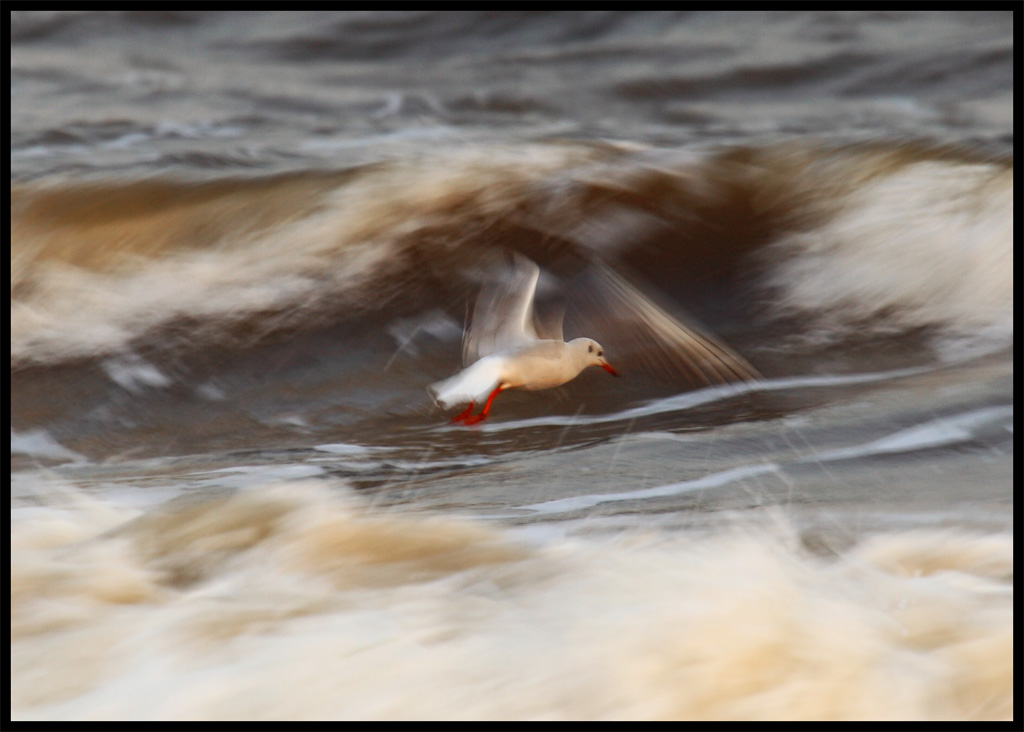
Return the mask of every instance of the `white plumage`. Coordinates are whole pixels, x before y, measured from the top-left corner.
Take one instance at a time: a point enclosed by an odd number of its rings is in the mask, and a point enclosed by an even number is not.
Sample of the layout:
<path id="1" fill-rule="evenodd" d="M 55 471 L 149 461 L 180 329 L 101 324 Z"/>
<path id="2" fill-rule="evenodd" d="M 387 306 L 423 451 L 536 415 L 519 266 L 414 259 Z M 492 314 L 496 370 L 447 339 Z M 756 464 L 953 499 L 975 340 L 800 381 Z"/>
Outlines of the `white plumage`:
<path id="1" fill-rule="evenodd" d="M 561 319 L 540 321 L 534 313 L 534 299 L 539 276 L 539 267 L 522 255 L 514 254 L 502 278 L 486 283 L 478 297 L 471 320 L 463 338 L 463 371 L 427 388 L 444 409 L 468 403 L 470 407 L 452 420 L 472 424 L 486 418 L 496 395 L 507 388 L 542 389 L 558 386 L 572 380 L 588 366 L 599 366 L 618 377 L 618 373 L 606 361 L 603 347 L 590 338 L 578 338 L 568 342 L 563 341 Z M 642 341 L 644 358 L 658 370 L 707 384 L 756 379 L 756 371 L 725 346 L 676 320 L 615 272 L 600 263 L 591 263 L 592 277 L 578 295 L 594 304 L 595 325 L 634 343 Z M 472 415 L 472 409 L 487 396 L 486 404 L 480 414 Z"/>
<path id="2" fill-rule="evenodd" d="M 492 355 L 482 359 L 450 378 L 433 384 L 429 388 L 438 404 L 446 408 L 481 400 L 495 389 L 499 384 L 505 360 L 500 356 Z"/>
<path id="3" fill-rule="evenodd" d="M 444 408 L 469 403 L 469 408 L 454 420 L 471 424 L 486 418 L 494 398 L 503 390 L 510 388 L 539 389 L 554 387 L 572 380 L 587 366 L 600 365 L 614 375 L 618 375 L 605 359 L 603 348 L 592 339 L 582 338 L 566 343 L 562 340 L 561 323 L 540 328 L 535 322 L 533 303 L 539 272 L 537 265 L 520 255 L 514 255 L 512 266 L 503 280 L 485 287 L 478 298 L 470 325 L 464 335 L 463 350 L 464 370 L 450 378 L 428 387 L 438 403 Z M 471 415 L 472 408 L 487 395 L 486 406 L 479 415 Z"/>

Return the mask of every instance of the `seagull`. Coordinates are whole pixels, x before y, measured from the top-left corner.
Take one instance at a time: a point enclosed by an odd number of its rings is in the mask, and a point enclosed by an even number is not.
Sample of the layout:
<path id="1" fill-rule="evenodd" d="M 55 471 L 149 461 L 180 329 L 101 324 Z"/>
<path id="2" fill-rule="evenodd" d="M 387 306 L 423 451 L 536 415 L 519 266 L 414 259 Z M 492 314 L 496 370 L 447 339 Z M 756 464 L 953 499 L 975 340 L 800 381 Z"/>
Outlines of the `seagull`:
<path id="1" fill-rule="evenodd" d="M 531 259 L 513 252 L 504 277 L 485 284 L 475 304 L 473 315 L 463 337 L 463 371 L 427 387 L 437 404 L 446 409 L 468 403 L 468 407 L 451 421 L 472 425 L 486 419 L 498 394 L 510 388 L 537 390 L 556 387 L 575 379 L 584 369 L 596 365 L 616 377 L 620 374 L 607 361 L 604 348 L 595 340 L 585 337 L 564 341 L 561 317 L 542 319 L 535 315 L 534 302 L 540 269 Z M 606 266 L 599 268 L 591 286 L 603 296 L 605 311 L 610 307 L 633 333 L 643 333 L 660 347 L 662 361 L 674 362 L 687 371 L 690 381 L 696 373 L 707 384 L 755 379 L 757 374 L 742 358 L 673 319 Z M 474 408 L 487 397 L 481 413 L 473 414 Z"/>

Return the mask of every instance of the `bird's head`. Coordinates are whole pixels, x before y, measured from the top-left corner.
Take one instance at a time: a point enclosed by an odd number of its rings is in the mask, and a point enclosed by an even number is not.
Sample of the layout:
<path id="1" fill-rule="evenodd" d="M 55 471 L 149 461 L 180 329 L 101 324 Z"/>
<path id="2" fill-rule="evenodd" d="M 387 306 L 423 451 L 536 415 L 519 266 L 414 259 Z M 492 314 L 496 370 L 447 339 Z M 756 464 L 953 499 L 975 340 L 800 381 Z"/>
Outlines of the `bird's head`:
<path id="1" fill-rule="evenodd" d="M 581 338 L 574 341 L 581 352 L 585 352 L 585 362 L 587 366 L 600 366 L 614 376 L 619 376 L 618 372 L 609 364 L 605 358 L 604 348 L 594 340 L 586 338 Z"/>

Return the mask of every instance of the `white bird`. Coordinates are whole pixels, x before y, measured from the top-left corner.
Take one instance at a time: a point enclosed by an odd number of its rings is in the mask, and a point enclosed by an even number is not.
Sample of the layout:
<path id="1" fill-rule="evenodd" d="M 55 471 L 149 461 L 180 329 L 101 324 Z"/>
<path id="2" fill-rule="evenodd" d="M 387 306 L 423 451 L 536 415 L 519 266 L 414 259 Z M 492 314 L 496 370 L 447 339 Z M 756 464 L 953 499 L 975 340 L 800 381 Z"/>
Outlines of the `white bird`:
<path id="1" fill-rule="evenodd" d="M 533 304 L 539 275 L 539 267 L 525 256 L 515 254 L 505 279 L 485 285 L 475 305 L 473 316 L 463 338 L 463 370 L 452 377 L 427 387 L 438 404 L 445 408 L 468 403 L 469 407 L 451 421 L 470 425 L 486 419 L 496 396 L 508 388 L 535 390 L 556 387 L 572 380 L 587 367 L 600 366 L 614 376 L 620 375 L 606 360 L 603 346 L 589 338 L 577 338 L 568 342 L 563 341 L 561 318 L 543 321 L 536 317 Z M 682 361 L 690 379 L 695 372 L 707 383 L 753 379 L 757 373 L 739 357 L 679 323 L 610 270 L 600 269 L 594 284 L 618 315 L 631 321 L 631 330 L 645 333 L 671 355 Z M 482 411 L 474 416 L 472 411 L 486 395 L 487 399 Z"/>

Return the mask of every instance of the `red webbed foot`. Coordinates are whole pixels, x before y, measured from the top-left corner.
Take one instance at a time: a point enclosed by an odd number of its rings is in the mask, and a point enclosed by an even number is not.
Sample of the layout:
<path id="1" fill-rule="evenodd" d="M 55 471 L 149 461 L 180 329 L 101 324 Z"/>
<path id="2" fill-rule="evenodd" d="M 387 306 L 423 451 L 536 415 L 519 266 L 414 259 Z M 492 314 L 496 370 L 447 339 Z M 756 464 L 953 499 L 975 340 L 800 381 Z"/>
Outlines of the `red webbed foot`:
<path id="1" fill-rule="evenodd" d="M 489 413 L 492 403 L 497 395 L 506 387 L 502 385 L 500 385 L 492 391 L 481 413 L 476 415 L 471 415 L 471 412 L 475 405 L 475 402 L 470 404 L 469 408 L 452 420 L 454 422 L 461 422 L 466 425 L 471 425 L 483 421 Z"/>
<path id="2" fill-rule="evenodd" d="M 475 402 L 471 402 L 465 411 L 464 411 L 455 417 L 451 420 L 452 423 L 456 423 L 462 421 L 472 418 L 471 415 L 472 411 L 475 407 Z"/>

